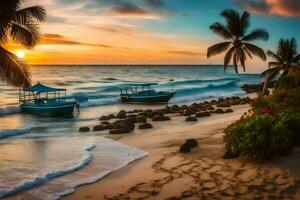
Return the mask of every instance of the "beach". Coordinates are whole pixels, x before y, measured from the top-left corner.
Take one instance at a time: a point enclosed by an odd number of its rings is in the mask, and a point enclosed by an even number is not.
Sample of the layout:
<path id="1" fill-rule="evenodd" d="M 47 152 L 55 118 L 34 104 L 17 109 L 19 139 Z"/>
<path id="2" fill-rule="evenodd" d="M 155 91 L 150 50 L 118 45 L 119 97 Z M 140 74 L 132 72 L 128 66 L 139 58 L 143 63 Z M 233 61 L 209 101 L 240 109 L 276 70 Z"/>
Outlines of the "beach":
<path id="1" fill-rule="evenodd" d="M 109 137 L 120 142 L 146 151 L 150 154 L 143 159 L 135 162 L 113 173 L 96 183 L 79 187 L 70 195 L 63 198 L 68 200 L 91 199 L 197 199 L 201 198 L 222 199 L 236 199 L 243 195 L 243 199 L 300 199 L 299 180 L 300 175 L 299 164 L 299 158 L 300 152 L 297 148 L 292 155 L 288 157 L 280 158 L 274 161 L 264 162 L 254 162 L 244 159 L 222 159 L 224 151 L 223 133 L 223 129 L 240 118 L 243 113 L 248 111 L 249 105 L 233 106 L 234 113 L 215 115 L 202 119 L 197 122 L 184 122 L 184 117 L 180 116 L 172 117 L 172 121 L 155 123 L 153 125 L 156 129 L 144 131 L 137 131 L 129 135 Z M 178 153 L 180 145 L 186 140 L 191 138 L 196 139 L 199 143 L 199 147 L 193 149 L 191 153 L 184 154 Z"/>

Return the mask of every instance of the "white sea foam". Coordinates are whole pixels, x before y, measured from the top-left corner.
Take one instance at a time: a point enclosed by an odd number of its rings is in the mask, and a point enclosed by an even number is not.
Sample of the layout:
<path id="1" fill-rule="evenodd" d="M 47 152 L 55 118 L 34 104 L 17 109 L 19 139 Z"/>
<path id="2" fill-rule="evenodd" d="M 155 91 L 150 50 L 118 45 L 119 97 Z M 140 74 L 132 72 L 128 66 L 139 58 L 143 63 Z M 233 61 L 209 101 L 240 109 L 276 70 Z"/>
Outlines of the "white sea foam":
<path id="1" fill-rule="evenodd" d="M 11 114 L 15 113 L 19 113 L 21 110 L 19 106 L 7 106 L 9 107 L 0 108 L 0 116 L 3 115 Z"/>
<path id="2" fill-rule="evenodd" d="M 18 198 L 18 192 L 25 191 L 21 193 L 23 199 L 57 199 L 74 191 L 74 188 L 80 185 L 92 183 L 138 159 L 140 159 L 148 154 L 147 152 L 122 144 L 106 138 L 90 136 L 84 137 L 72 137 L 46 138 L 37 140 L 37 144 L 48 144 L 42 148 L 47 147 L 47 151 L 45 156 L 45 160 L 36 160 L 37 163 L 30 163 L 34 166 L 27 166 L 23 168 L 0 169 L 0 173 L 4 174 L 6 177 L 0 177 L 0 197 L 11 196 Z M 30 149 L 28 144 L 33 144 L 27 140 L 16 142 L 14 149 L 16 144 L 20 145 L 21 153 L 25 153 L 21 149 L 23 148 L 30 152 L 44 149 Z M 13 176 L 22 177 L 22 181 L 18 183 L 11 181 Z M 83 153 L 80 157 L 80 145 L 87 145 L 83 149 Z M 40 169 L 45 172 L 40 174 L 39 166 L 44 166 Z M 36 148 L 36 145 L 30 146 L 30 147 Z M 12 158 L 8 159 L 11 163 Z M 65 147 L 61 147 L 63 143 Z M 75 154 L 71 151 L 75 150 Z M 51 170 L 54 166 L 55 170 Z M 19 159 L 17 162 L 20 163 Z"/>

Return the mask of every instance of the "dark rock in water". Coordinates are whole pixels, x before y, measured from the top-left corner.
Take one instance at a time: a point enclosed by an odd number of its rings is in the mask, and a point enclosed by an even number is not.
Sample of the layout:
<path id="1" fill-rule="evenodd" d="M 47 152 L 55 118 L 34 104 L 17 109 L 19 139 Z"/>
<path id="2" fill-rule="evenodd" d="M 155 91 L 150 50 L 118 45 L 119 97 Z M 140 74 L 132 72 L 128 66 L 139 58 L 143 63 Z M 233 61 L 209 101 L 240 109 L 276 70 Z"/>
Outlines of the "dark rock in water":
<path id="1" fill-rule="evenodd" d="M 102 125 L 106 125 L 110 124 L 110 122 L 104 121 L 101 122 Z"/>
<path id="2" fill-rule="evenodd" d="M 135 127 L 133 121 L 130 119 L 127 119 L 123 120 L 118 120 L 112 123 L 112 129 L 124 129 L 132 131 L 130 130 L 134 130 Z"/>
<path id="3" fill-rule="evenodd" d="M 231 109 L 227 109 L 223 112 L 228 113 L 230 113 L 234 111 Z"/>
<path id="4" fill-rule="evenodd" d="M 229 152 L 225 152 L 223 156 L 223 159 L 226 159 L 237 158 L 239 155 L 235 153 Z"/>
<path id="5" fill-rule="evenodd" d="M 125 110 L 121 110 L 116 116 L 116 118 L 123 119 L 127 118 L 126 117 L 126 111 Z"/>
<path id="6" fill-rule="evenodd" d="M 102 125 L 98 125 L 94 127 L 93 130 L 94 131 L 100 131 L 107 130 L 104 128 L 106 127 Z"/>
<path id="7" fill-rule="evenodd" d="M 180 106 L 179 110 L 185 110 L 189 108 L 187 105 L 184 105 Z"/>
<path id="8" fill-rule="evenodd" d="M 141 129 L 152 129 L 153 128 L 152 124 L 148 123 L 142 123 L 144 124 L 140 124 L 138 128 Z"/>
<path id="9" fill-rule="evenodd" d="M 109 134 L 125 134 L 130 133 L 130 130 L 126 129 L 113 129 L 109 131 Z"/>
<path id="10" fill-rule="evenodd" d="M 79 130 L 79 132 L 89 132 L 90 130 L 90 128 L 88 127 L 80 127 Z"/>
<path id="11" fill-rule="evenodd" d="M 199 112 L 194 115 L 197 117 L 207 117 L 211 115 L 209 112 Z"/>
<path id="12" fill-rule="evenodd" d="M 198 119 L 196 117 L 190 116 L 186 118 L 185 121 L 190 122 L 194 121 L 198 121 Z"/>
<path id="13" fill-rule="evenodd" d="M 107 129 L 105 130 L 110 129 L 108 130 L 113 129 L 113 124 L 107 124 L 105 126 L 104 124 L 104 128 Z"/>
<path id="14" fill-rule="evenodd" d="M 171 120 L 170 117 L 165 116 L 161 115 L 157 115 L 153 117 L 152 121 L 167 121 Z"/>
<path id="15" fill-rule="evenodd" d="M 147 117 L 150 118 L 152 118 L 156 116 L 163 116 L 163 114 L 159 112 L 155 111 L 154 111 L 150 113 L 148 113 Z"/>
<path id="16" fill-rule="evenodd" d="M 215 108 L 211 105 L 209 105 L 204 108 L 207 110 L 214 110 Z"/>
<path id="17" fill-rule="evenodd" d="M 188 139 L 180 148 L 179 152 L 183 153 L 187 153 L 191 151 L 191 149 L 198 146 L 198 144 L 197 140 L 193 139 Z"/>
<path id="18" fill-rule="evenodd" d="M 190 116 L 191 114 L 191 112 L 187 109 L 183 111 L 182 115 L 185 116 Z"/>
<path id="19" fill-rule="evenodd" d="M 147 122 L 147 118 L 146 117 L 142 115 L 138 115 L 136 118 L 136 123 L 146 123 Z"/>
<path id="20" fill-rule="evenodd" d="M 132 116 L 132 117 L 127 116 L 126 119 L 127 121 L 133 124 L 136 123 L 136 117 Z"/>

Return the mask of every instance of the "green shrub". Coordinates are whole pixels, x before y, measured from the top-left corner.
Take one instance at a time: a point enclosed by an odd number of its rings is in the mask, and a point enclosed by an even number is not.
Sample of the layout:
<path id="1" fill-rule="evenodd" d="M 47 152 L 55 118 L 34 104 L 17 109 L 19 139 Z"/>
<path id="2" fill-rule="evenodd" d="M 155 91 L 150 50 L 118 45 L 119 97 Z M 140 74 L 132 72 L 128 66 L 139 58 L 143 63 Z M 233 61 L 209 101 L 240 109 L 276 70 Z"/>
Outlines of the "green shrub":
<path id="1" fill-rule="evenodd" d="M 275 155 L 285 155 L 289 153 L 292 148 L 291 133 L 288 128 L 286 124 L 286 115 L 275 117 L 271 115 L 267 114 L 263 114 L 259 115 L 254 115 L 240 120 L 228 127 L 225 131 L 225 135 L 224 139 L 226 143 L 225 148 L 225 154 L 231 154 L 240 155 L 251 158 L 260 159 L 268 159 Z"/>

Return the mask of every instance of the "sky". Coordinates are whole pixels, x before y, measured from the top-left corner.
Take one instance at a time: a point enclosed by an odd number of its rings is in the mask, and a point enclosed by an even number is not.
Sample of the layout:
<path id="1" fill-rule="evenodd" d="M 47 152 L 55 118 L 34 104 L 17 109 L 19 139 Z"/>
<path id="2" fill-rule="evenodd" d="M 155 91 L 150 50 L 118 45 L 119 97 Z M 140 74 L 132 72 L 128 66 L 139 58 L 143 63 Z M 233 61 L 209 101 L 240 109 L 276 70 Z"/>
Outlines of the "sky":
<path id="1" fill-rule="evenodd" d="M 40 26 L 42 35 L 40 43 L 33 50 L 27 50 L 17 45 L 10 43 L 6 47 L 16 53 L 23 52 L 28 63 L 35 64 L 204 64 L 208 63 L 215 64 L 222 64 L 224 55 L 218 56 L 206 59 L 206 51 L 208 47 L 223 40 L 209 29 L 209 26 L 215 22 L 225 22 L 220 13 L 225 9 L 232 8 L 242 12 L 246 10 L 251 13 L 251 24 L 249 31 L 258 28 L 265 28 L 270 34 L 269 42 L 259 41 L 254 43 L 265 49 L 275 50 L 279 39 L 295 37 L 300 42 L 300 0 L 25 0 L 23 6 L 41 5 L 47 10 L 47 21 Z M 258 71 L 265 69 L 267 64 L 254 57 L 253 61 L 247 60 L 247 64 L 251 70 Z"/>

